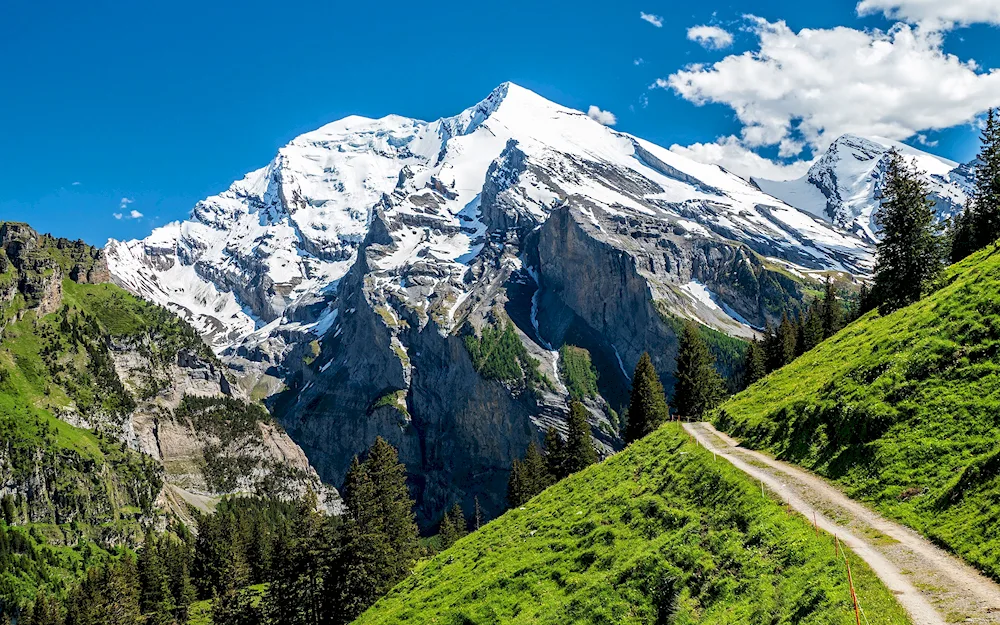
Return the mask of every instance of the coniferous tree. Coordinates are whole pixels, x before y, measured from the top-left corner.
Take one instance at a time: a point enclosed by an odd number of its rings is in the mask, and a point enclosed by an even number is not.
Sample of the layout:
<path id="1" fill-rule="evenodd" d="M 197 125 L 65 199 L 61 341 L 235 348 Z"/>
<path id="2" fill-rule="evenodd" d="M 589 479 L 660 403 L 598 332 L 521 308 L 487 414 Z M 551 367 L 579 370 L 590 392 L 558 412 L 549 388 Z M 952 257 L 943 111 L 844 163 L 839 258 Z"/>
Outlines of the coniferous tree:
<path id="1" fill-rule="evenodd" d="M 418 547 L 418 532 L 413 509 L 414 503 L 406 484 L 406 468 L 398 461 L 398 451 L 379 436 L 369 450 L 364 463 L 353 463 L 345 484 L 344 500 L 348 510 L 344 521 L 342 545 L 337 555 L 332 575 L 338 585 L 329 618 L 341 623 L 353 620 L 411 571 L 415 563 Z"/>
<path id="2" fill-rule="evenodd" d="M 330 567 L 335 551 L 335 539 L 323 517 L 317 510 L 318 497 L 310 490 L 298 505 L 294 531 L 282 535 L 275 545 L 273 557 L 274 567 L 264 602 L 271 621 L 285 625 L 319 625 L 337 609 Z M 235 617 L 246 615 L 245 597 L 235 596 L 231 589 L 224 597 L 225 604 Z M 354 505 L 360 505 L 359 489 L 355 486 L 352 493 Z M 346 501 L 348 488 L 344 488 Z M 352 470 L 357 468 L 352 462 Z M 255 617 L 252 612 L 248 617 Z"/>
<path id="3" fill-rule="evenodd" d="M 995 243 L 1000 236 L 1000 121 L 995 110 L 989 110 L 981 141 L 981 149 L 978 156 L 975 174 L 975 186 L 972 202 L 972 229 L 976 242 L 976 250 Z"/>
<path id="4" fill-rule="evenodd" d="M 570 474 L 580 471 L 593 464 L 597 461 L 597 453 L 593 445 L 591 428 L 587 418 L 588 412 L 586 408 L 580 401 L 572 400 L 570 404 L 570 414 L 568 420 L 568 433 L 566 445 L 566 468 Z"/>
<path id="5" fill-rule="evenodd" d="M 544 446 L 545 452 L 544 456 L 548 472 L 556 482 L 568 476 L 570 472 L 567 468 L 566 445 L 561 436 L 555 427 L 549 427 L 546 433 L 544 441 Z"/>
<path id="6" fill-rule="evenodd" d="M 949 260 L 953 263 L 957 263 L 977 250 L 979 241 L 975 229 L 976 224 L 974 203 L 969 200 L 961 213 L 953 217 L 949 224 L 947 235 L 947 239 L 949 246 Z"/>
<path id="7" fill-rule="evenodd" d="M 797 346 L 797 326 L 790 321 L 787 312 L 782 314 L 782 319 L 778 327 L 768 332 L 765 342 L 767 354 L 768 370 L 773 371 L 779 369 L 794 360 Z"/>
<path id="8" fill-rule="evenodd" d="M 933 202 L 929 199 L 926 185 L 895 150 L 890 156 L 881 208 L 876 218 L 883 237 L 876 246 L 876 263 L 873 289 L 881 314 L 886 314 L 917 301 L 928 285 L 940 272 L 942 264 L 942 250 L 934 221 Z"/>
<path id="9" fill-rule="evenodd" d="M 625 444 L 630 444 L 654 431 L 669 418 L 669 412 L 662 385 L 648 353 L 644 353 L 640 358 L 636 366 L 633 377 L 625 436 Z"/>
<path id="10" fill-rule="evenodd" d="M 801 327 L 802 329 L 798 341 L 797 351 L 801 354 L 811 350 L 824 340 L 824 325 L 822 304 L 814 303 L 802 318 Z"/>
<path id="11" fill-rule="evenodd" d="M 515 459 L 512 463 L 508 481 L 506 497 L 509 508 L 518 508 L 528 501 L 531 497 L 530 490 L 527 484 L 525 473 L 521 460 Z"/>
<path id="12" fill-rule="evenodd" d="M 479 502 L 478 495 L 474 499 L 474 508 L 473 527 L 473 531 L 477 531 L 481 528 L 483 521 L 483 516 L 481 507 Z"/>
<path id="13" fill-rule="evenodd" d="M 526 483 L 530 494 L 529 498 L 534 496 L 541 492 L 551 485 L 553 480 L 548 470 L 545 460 L 540 451 L 536 442 L 532 440 L 526 452 L 523 464 L 523 468 L 526 476 Z"/>
<path id="14" fill-rule="evenodd" d="M 685 417 L 701 418 L 706 412 L 718 405 L 725 393 L 725 382 L 714 368 L 714 359 L 698 329 L 693 323 L 687 323 L 682 334 L 677 362 L 675 393 L 673 403 L 679 414 Z"/>
<path id="15" fill-rule="evenodd" d="M 764 378 L 767 374 L 767 364 L 763 346 L 761 342 L 757 340 L 752 340 L 749 345 L 745 357 L 743 387 L 745 388 Z"/>
<path id="16" fill-rule="evenodd" d="M 18 620 L 18 625 L 63 625 L 63 620 L 61 607 L 58 598 L 41 589 L 36 595 L 34 602 Z"/>
<path id="17" fill-rule="evenodd" d="M 441 536 L 442 548 L 447 549 L 467 534 L 467 523 L 465 519 L 463 510 L 459 504 L 455 503 L 453 507 L 444 514 L 440 527 L 439 535 Z"/>
<path id="18" fill-rule="evenodd" d="M 162 620 L 164 615 L 159 614 L 160 608 L 164 604 L 166 595 L 170 595 L 167 576 L 163 563 L 160 558 L 157 538 L 150 529 L 146 534 L 143 547 L 139 554 L 138 565 L 140 588 L 140 610 L 147 615 L 157 615 L 151 619 L 155 622 Z"/>
<path id="19" fill-rule="evenodd" d="M 843 308 L 837 293 L 835 284 L 832 278 L 828 278 L 825 284 L 824 295 L 821 306 L 822 316 L 822 331 L 824 340 L 831 337 L 839 331 L 841 327 L 843 312 Z"/>

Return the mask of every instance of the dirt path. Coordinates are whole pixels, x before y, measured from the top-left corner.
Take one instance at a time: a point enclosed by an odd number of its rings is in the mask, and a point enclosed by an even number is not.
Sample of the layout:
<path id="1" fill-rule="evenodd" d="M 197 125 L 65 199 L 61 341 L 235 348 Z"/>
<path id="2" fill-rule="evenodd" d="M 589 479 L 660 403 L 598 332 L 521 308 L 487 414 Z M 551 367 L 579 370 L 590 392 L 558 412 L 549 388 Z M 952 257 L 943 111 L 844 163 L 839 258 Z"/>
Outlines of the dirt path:
<path id="1" fill-rule="evenodd" d="M 883 518 L 865 506 L 851 499 L 823 479 L 805 470 L 774 459 L 764 454 L 739 447 L 737 442 L 707 423 L 692 423 L 684 426 L 705 448 L 724 457 L 736 467 L 759 481 L 807 518 L 812 519 L 814 512 L 821 530 L 834 534 L 870 566 L 892 592 L 917 625 L 953 623 L 1000 624 L 1000 586 L 908 528 Z"/>

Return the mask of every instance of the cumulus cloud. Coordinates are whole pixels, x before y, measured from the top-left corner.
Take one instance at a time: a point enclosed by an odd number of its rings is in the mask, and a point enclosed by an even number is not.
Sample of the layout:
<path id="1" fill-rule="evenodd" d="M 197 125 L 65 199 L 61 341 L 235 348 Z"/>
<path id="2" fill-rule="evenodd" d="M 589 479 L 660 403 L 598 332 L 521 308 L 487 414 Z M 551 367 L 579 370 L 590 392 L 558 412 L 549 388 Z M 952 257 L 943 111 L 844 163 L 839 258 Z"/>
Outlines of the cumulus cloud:
<path id="1" fill-rule="evenodd" d="M 617 117 L 611 112 L 602 110 L 598 107 L 594 105 L 591 105 L 588 110 L 587 115 L 591 118 L 600 123 L 607 126 L 614 126 L 617 122 Z"/>
<path id="2" fill-rule="evenodd" d="M 120 201 L 120 207 L 121 209 L 125 209 L 128 205 L 134 203 L 134 199 L 129 198 L 127 197 L 123 197 Z"/>
<path id="3" fill-rule="evenodd" d="M 75 182 L 72 182 L 71 186 L 80 186 L 82 183 L 78 181 L 73 181 Z"/>
<path id="4" fill-rule="evenodd" d="M 788 165 L 765 158 L 745 147 L 737 136 L 720 137 L 715 143 L 697 143 L 689 146 L 673 145 L 671 151 L 699 162 L 718 165 L 744 178 L 758 177 L 773 180 L 791 180 L 805 175 L 811 163 L 806 161 L 798 161 Z"/>
<path id="5" fill-rule="evenodd" d="M 745 147 L 780 146 L 781 157 L 794 157 L 807 145 L 822 150 L 838 136 L 847 132 L 903 140 L 923 130 L 947 128 L 974 120 L 977 114 L 1000 103 L 1000 70 L 983 71 L 973 60 L 965 61 L 944 52 L 941 34 L 899 23 L 887 31 L 862 31 L 844 27 L 793 31 L 784 23 L 751 17 L 751 30 L 759 39 L 759 50 L 729 56 L 715 64 L 693 64 L 665 79 L 658 79 L 650 88 L 668 88 L 695 104 L 719 103 L 732 107 L 742 127 L 740 140 Z"/>
<path id="6" fill-rule="evenodd" d="M 113 216 L 116 220 L 120 220 L 125 216 L 121 213 L 115 212 L 114 214 L 113 212 Z"/>
<path id="7" fill-rule="evenodd" d="M 130 218 L 135 219 L 137 219 L 143 217 L 143 214 L 137 210 L 133 209 L 132 209 L 129 214 Z"/>
<path id="8" fill-rule="evenodd" d="M 707 49 L 718 50 L 727 48 L 733 44 L 733 35 L 719 26 L 701 25 L 689 28 L 687 32 L 688 40 L 698 43 Z"/>
<path id="9" fill-rule="evenodd" d="M 652 14 L 648 14 L 644 12 L 640 12 L 640 18 L 658 28 L 662 28 L 663 25 L 663 21 L 662 17 Z"/>
<path id="10" fill-rule="evenodd" d="M 856 9 L 859 15 L 882 14 L 891 19 L 897 19 L 921 25 L 929 29 L 949 29 L 957 26 L 978 23 L 1000 24 L 1000 0 L 863 0 L 857 4 Z"/>
<path id="11" fill-rule="evenodd" d="M 640 57 L 633 60 L 633 64 L 636 66 L 642 65 L 645 62 L 643 58 Z"/>

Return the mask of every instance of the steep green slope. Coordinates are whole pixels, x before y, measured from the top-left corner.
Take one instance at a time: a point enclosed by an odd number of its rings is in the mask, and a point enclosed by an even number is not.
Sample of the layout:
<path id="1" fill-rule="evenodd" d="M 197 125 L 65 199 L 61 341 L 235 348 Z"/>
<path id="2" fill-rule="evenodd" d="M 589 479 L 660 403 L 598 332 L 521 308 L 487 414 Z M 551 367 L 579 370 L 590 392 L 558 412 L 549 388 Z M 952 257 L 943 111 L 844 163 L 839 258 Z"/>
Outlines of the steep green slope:
<path id="1" fill-rule="evenodd" d="M 765 449 L 838 481 L 852 497 L 872 503 L 879 511 L 917 529 L 995 578 L 1000 579 L 1000 310 L 1000 254 L 984 250 L 948 270 L 941 289 L 916 304 L 883 318 L 871 313 L 810 352 L 732 399 L 719 410 L 715 421 L 750 446 Z"/>
<path id="2" fill-rule="evenodd" d="M 806 520 L 788 514 L 741 473 L 690 442 L 676 425 L 670 424 L 621 453 L 555 485 L 518 510 L 512 510 L 429 561 L 356 621 L 361 624 L 392 623 L 486 624 L 499 623 L 854 623 L 854 616 L 844 563 L 834 555 L 834 545 L 827 535 L 817 538 Z M 909 622 L 891 594 L 861 562 L 851 557 L 859 598 L 872 624 Z"/>

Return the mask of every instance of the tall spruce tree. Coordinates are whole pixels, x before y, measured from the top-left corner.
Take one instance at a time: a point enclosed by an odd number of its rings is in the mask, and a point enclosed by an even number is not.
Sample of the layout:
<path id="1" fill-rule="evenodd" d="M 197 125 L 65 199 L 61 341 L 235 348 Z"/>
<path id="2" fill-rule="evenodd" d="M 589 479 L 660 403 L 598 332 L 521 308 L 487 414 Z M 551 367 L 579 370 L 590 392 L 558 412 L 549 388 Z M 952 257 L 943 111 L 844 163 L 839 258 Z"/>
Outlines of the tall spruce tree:
<path id="1" fill-rule="evenodd" d="M 566 444 L 566 469 L 571 474 L 580 471 L 593 464 L 597 461 L 597 453 L 593 445 L 591 428 L 587 418 L 588 412 L 585 406 L 578 400 L 570 400 L 570 412 L 568 420 L 568 434 Z"/>
<path id="2" fill-rule="evenodd" d="M 933 203 L 930 199 L 926 185 L 917 173 L 912 170 L 898 152 L 892 151 L 888 164 L 881 208 L 876 218 L 883 237 L 876 246 L 876 263 L 873 292 L 879 304 L 880 314 L 886 314 L 917 301 L 929 284 L 941 271 L 943 251 L 934 220 Z"/>
<path id="3" fill-rule="evenodd" d="M 823 300 L 821 305 L 822 321 L 822 331 L 824 340 L 831 337 L 838 332 L 841 328 L 843 313 L 843 308 L 837 293 L 836 286 L 832 278 L 828 278 L 825 284 Z"/>
<path id="4" fill-rule="evenodd" d="M 466 520 L 461 506 L 456 502 L 453 507 L 444 513 L 440 527 L 439 534 L 441 538 L 442 548 L 447 549 L 468 533 Z"/>
<path id="5" fill-rule="evenodd" d="M 478 497 L 477 495 L 474 499 L 473 531 L 478 531 L 481 527 L 484 519 L 483 514 Z"/>
<path id="6" fill-rule="evenodd" d="M 344 523 L 341 547 L 334 561 L 333 579 L 337 582 L 337 595 L 329 619 L 338 622 L 348 622 L 354 619 L 409 573 L 414 565 L 418 547 L 418 532 L 413 509 L 414 503 L 406 484 L 406 468 L 399 460 L 395 448 L 379 436 L 368 451 L 367 458 L 363 463 L 353 462 L 345 482 L 344 500 L 348 510 Z"/>
<path id="7" fill-rule="evenodd" d="M 532 496 L 525 473 L 522 461 L 519 459 L 514 459 L 510 471 L 508 481 L 506 496 L 507 504 L 509 508 L 518 508 L 528 501 Z"/>
<path id="8" fill-rule="evenodd" d="M 717 406 L 725 394 L 725 382 L 715 369 L 713 357 L 695 324 L 690 322 L 685 324 L 681 339 L 677 362 L 675 393 L 673 402 L 675 409 L 680 415 L 699 419 L 708 411 Z"/>
<path id="9" fill-rule="evenodd" d="M 994 109 L 990 109 L 981 138 L 981 148 L 978 155 L 975 176 L 975 187 L 973 195 L 973 224 L 972 229 L 979 249 L 995 243 L 1000 236 L 1000 119 Z"/>
<path id="10" fill-rule="evenodd" d="M 625 435 L 625 443 L 629 444 L 644 437 L 654 431 L 669 418 L 669 411 L 662 385 L 648 353 L 644 353 L 640 358 L 636 366 L 633 377 L 628 413 L 628 418 Z"/>
<path id="11" fill-rule="evenodd" d="M 742 386 L 745 388 L 764 378 L 768 374 L 766 357 L 762 343 L 757 340 L 752 340 L 748 346 L 744 362 L 744 369 Z"/>
<path id="12" fill-rule="evenodd" d="M 567 460 L 566 445 L 558 431 L 555 427 L 549 427 L 546 433 L 544 441 L 544 455 L 548 472 L 552 476 L 553 480 L 557 481 L 567 477 L 570 473 L 566 466 Z"/>

